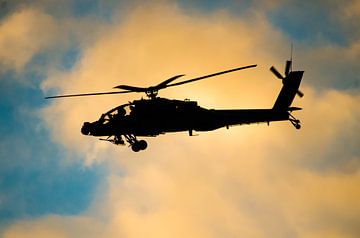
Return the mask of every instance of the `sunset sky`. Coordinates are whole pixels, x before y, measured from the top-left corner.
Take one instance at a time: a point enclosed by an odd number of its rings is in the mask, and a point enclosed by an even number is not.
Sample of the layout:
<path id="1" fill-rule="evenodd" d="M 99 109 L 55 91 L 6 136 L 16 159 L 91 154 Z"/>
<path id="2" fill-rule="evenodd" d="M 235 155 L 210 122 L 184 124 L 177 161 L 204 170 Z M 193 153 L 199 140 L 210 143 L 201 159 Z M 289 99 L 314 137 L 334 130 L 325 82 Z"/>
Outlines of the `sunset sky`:
<path id="1" fill-rule="evenodd" d="M 114 0 L 0 0 L 0 236 L 5 238 L 30 237 L 115 237 L 134 238 L 140 237 L 173 238 L 196 237 L 200 238 L 235 237 L 360 237 L 360 30 L 360 1 L 244 0 L 223 1 L 199 0 L 118 1 Z M 159 97 L 196 100 L 202 107 L 226 109 L 247 108 L 271 108 L 282 84 L 269 70 L 273 64 L 282 72 L 285 60 L 289 59 L 293 43 L 293 70 L 305 70 L 301 90 L 306 96 L 296 98 L 293 105 L 305 108 L 293 114 L 302 121 L 302 130 L 297 130 L 288 122 L 280 122 L 225 128 L 191 137 L 186 133 L 167 134 L 147 139 L 149 149 L 136 153 L 126 146 L 117 146 L 81 135 L 80 128 L 84 121 L 95 121 L 103 113 L 118 105 L 141 98 L 141 94 L 118 95 L 56 100 L 44 100 L 49 95 L 109 91 L 118 84 L 142 86 L 154 85 L 175 75 L 186 74 L 185 79 L 252 64 L 259 67 L 161 91 Z"/>

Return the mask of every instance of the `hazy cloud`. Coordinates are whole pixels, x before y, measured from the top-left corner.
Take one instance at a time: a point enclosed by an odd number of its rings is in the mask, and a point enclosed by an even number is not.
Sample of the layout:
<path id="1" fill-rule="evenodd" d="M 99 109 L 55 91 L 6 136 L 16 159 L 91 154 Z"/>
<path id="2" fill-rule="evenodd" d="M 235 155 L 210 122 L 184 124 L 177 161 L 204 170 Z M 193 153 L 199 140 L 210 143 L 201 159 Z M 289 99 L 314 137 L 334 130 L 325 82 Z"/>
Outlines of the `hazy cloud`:
<path id="1" fill-rule="evenodd" d="M 53 41 L 58 37 L 55 32 L 56 26 L 52 17 L 42 12 L 35 9 L 27 8 L 15 12 L 3 20 L 0 26 L 0 61 L 7 67 L 14 68 L 17 70 L 21 70 L 24 66 L 32 57 L 36 53 L 41 49 L 46 49 L 52 41 Z"/>

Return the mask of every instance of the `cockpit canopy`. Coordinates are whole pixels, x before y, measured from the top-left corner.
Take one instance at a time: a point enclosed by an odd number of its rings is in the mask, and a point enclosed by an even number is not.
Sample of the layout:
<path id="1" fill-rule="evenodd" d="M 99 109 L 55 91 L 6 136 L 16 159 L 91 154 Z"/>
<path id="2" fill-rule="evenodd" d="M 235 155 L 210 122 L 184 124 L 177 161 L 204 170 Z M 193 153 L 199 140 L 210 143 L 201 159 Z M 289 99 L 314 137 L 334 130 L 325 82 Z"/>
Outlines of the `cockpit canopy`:
<path id="1" fill-rule="evenodd" d="M 130 104 L 125 104 L 112 109 L 109 111 L 101 115 L 99 121 L 103 121 L 104 123 L 105 124 L 114 119 L 118 118 L 122 118 L 130 114 L 132 110 L 132 105 Z"/>

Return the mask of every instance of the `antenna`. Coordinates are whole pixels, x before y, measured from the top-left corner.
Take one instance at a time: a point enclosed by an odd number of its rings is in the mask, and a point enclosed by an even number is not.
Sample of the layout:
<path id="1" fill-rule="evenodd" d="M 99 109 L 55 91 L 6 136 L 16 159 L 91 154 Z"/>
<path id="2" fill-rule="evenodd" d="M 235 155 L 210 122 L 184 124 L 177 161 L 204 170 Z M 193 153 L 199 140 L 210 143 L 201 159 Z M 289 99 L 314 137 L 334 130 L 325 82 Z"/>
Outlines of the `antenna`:
<path id="1" fill-rule="evenodd" d="M 293 44 L 291 41 L 291 48 L 290 57 L 290 61 L 292 62 L 293 48 Z M 292 70 L 292 65 L 291 63 L 290 69 L 291 72 Z"/>

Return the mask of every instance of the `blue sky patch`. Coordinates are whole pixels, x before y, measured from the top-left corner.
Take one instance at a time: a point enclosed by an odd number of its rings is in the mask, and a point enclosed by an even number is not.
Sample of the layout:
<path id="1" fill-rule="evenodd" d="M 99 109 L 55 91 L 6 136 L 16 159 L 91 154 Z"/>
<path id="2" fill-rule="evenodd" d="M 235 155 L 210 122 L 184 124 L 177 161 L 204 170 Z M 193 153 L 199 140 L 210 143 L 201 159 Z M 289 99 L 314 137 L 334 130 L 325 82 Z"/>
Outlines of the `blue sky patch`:
<path id="1" fill-rule="evenodd" d="M 67 71 L 72 69 L 81 56 L 81 52 L 79 48 L 74 46 L 74 47 L 69 48 L 62 54 L 61 59 L 60 68 L 63 70 Z"/>
<path id="2" fill-rule="evenodd" d="M 50 55 L 43 52 L 34 56 L 21 73 L 19 74 L 11 70 L 4 72 L 0 75 L 0 131 L 1 135 L 0 140 L 0 226 L 19 218 L 38 217 L 45 214 L 56 214 L 67 215 L 78 214 L 88 207 L 97 184 L 101 181 L 104 169 L 101 165 L 91 168 L 84 168 L 80 162 L 62 165 L 63 158 L 68 157 L 64 149 L 52 142 L 47 129 L 37 114 L 46 103 L 43 93 L 38 86 L 46 77 L 46 69 L 51 59 Z M 61 65 L 64 69 L 69 69 L 76 62 L 79 52 L 75 47 L 64 52 Z M 73 161 L 81 161 L 79 158 Z"/>
<path id="3" fill-rule="evenodd" d="M 343 45 L 348 44 L 347 35 L 343 28 L 338 16 L 333 13 L 332 9 L 338 7 L 336 6 L 342 3 L 331 3 L 326 5 L 315 2 L 294 0 L 285 2 L 275 9 L 268 13 L 268 16 L 271 22 L 277 27 L 294 42 L 306 42 L 310 44 L 315 44 L 324 43 L 324 40 L 334 44 Z"/>
<path id="4" fill-rule="evenodd" d="M 180 5 L 180 6 L 186 10 L 190 10 L 194 8 L 195 8 L 200 11 L 207 12 L 212 12 L 221 10 L 225 10 L 232 14 L 237 15 L 239 15 L 245 12 L 253 5 L 252 1 L 248 0 L 240 1 L 227 1 L 205 0 L 200 0 L 196 1 L 186 0 L 180 0 L 176 2 Z"/>

